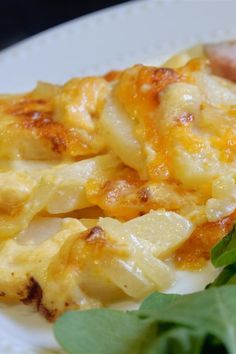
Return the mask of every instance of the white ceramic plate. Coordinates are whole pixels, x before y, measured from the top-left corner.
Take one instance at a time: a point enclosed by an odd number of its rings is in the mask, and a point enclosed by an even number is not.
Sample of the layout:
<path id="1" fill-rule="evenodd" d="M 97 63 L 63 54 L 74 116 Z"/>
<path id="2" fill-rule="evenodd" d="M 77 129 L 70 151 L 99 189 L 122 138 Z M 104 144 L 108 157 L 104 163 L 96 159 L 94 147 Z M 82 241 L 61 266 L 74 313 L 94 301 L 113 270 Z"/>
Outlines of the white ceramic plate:
<path id="1" fill-rule="evenodd" d="M 236 1 L 190 1 L 174 1 L 143 0 L 135 1 L 81 18 L 47 31 L 4 51 L 0 55 L 0 92 L 4 93 L 22 91 L 31 89 L 39 79 L 56 83 L 62 83 L 70 78 L 75 76 L 101 74 L 111 69 L 126 67 L 138 62 L 150 64 L 158 64 L 175 52 L 186 47 L 202 42 L 210 42 L 225 39 L 236 38 L 236 24 L 235 20 L 236 6 Z M 1 305 L 0 322 L 0 354 L 42 354 L 60 352 L 53 337 L 51 326 L 39 316 L 23 306 L 7 307 Z M 210 266 L 204 273 L 186 274 L 179 272 L 177 276 L 178 280 L 175 290 L 181 292 L 192 291 L 203 288 L 205 284 L 213 277 L 213 271 Z"/>

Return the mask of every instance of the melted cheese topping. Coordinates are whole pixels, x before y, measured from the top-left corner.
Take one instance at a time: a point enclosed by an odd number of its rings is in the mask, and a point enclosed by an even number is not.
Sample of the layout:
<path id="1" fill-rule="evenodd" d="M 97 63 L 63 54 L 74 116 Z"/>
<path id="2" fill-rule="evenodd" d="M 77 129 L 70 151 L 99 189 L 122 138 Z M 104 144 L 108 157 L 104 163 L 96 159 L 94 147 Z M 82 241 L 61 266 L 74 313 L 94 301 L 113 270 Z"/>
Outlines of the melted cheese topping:
<path id="1" fill-rule="evenodd" d="M 1 299 L 7 301 L 31 303 L 49 319 L 53 320 L 66 309 L 107 306 L 119 300 L 140 299 L 154 290 L 167 290 L 173 282 L 175 271 L 165 260 L 171 256 L 177 267 L 191 269 L 202 267 L 209 258 L 211 248 L 232 226 L 235 219 L 236 197 L 236 85 L 213 75 L 205 58 L 193 59 L 181 67 L 187 56 L 169 62 L 174 68 L 159 68 L 137 65 L 122 72 L 112 72 L 104 77 L 76 78 L 61 86 L 40 83 L 34 91 L 24 95 L 0 97 L 0 268 L 1 276 L 0 285 Z"/>

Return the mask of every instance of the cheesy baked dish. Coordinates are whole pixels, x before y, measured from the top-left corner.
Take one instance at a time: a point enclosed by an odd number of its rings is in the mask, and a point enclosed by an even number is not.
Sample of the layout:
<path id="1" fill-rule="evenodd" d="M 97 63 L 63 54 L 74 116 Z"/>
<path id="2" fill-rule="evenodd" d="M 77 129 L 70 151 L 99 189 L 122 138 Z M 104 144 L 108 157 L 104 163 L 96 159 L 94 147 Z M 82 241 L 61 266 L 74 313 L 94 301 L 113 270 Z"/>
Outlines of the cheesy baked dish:
<path id="1" fill-rule="evenodd" d="M 152 67 L 137 65 L 120 72 L 111 72 L 103 77 L 74 78 L 62 86 L 41 83 L 30 93 L 19 95 L 0 95 L 0 298 L 3 302 L 31 304 L 49 320 L 53 321 L 66 310 L 109 306 L 119 301 L 130 299 L 139 300 L 156 290 L 165 291 L 174 282 L 176 269 L 185 269 L 196 271 L 205 267 L 210 257 L 211 248 L 231 229 L 235 220 L 236 198 L 236 42 L 215 45 L 200 46 L 176 56 L 161 67 Z"/>

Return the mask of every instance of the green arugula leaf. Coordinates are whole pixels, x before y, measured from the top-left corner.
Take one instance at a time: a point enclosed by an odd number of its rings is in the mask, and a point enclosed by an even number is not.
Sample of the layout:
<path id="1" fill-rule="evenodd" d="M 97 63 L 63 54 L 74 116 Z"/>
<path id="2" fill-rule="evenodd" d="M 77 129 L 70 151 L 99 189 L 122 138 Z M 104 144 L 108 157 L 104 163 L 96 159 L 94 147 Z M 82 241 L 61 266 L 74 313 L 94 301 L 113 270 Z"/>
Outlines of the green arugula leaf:
<path id="1" fill-rule="evenodd" d="M 160 335 L 153 341 L 151 345 L 145 353 L 146 354 L 189 354 L 201 354 L 204 342 L 204 336 L 193 329 L 181 327 L 174 327 L 169 330 L 165 331 L 162 335 Z"/>
<path id="2" fill-rule="evenodd" d="M 152 342 L 152 339 L 155 335 L 155 328 L 152 321 L 135 315 L 135 312 L 125 312 L 106 309 L 94 309 L 86 311 L 70 311 L 61 316 L 55 325 L 54 330 L 56 338 L 62 347 L 70 354 L 137 354 L 141 353 L 147 342 Z"/>
<path id="3" fill-rule="evenodd" d="M 157 311 L 170 304 L 175 302 L 175 301 L 181 297 L 181 295 L 175 294 L 169 294 L 157 293 L 153 293 L 144 300 L 140 307 L 140 310 L 152 310 Z"/>
<path id="4" fill-rule="evenodd" d="M 54 330 L 57 339 L 67 353 L 72 354 L 170 354 L 198 354 L 223 353 L 236 354 L 236 308 L 235 304 L 236 294 L 236 285 L 226 285 L 228 286 L 213 287 L 201 292 L 182 296 L 158 294 L 151 295 L 144 303 L 138 311 L 128 312 L 117 311 L 106 309 L 100 309 L 85 311 L 72 311 L 65 314 L 57 321 Z"/>
<path id="5" fill-rule="evenodd" d="M 231 264 L 236 263 L 236 225 L 234 225 L 234 226 L 231 232 L 230 232 L 214 247 L 213 248 L 211 252 L 211 260 L 213 264 L 215 267 L 219 267 L 226 266 Z"/>
<path id="6" fill-rule="evenodd" d="M 232 285 L 227 285 L 229 286 L 214 287 L 204 291 L 188 295 L 182 296 L 173 303 L 167 306 L 155 313 L 152 311 L 144 313 L 146 316 L 150 316 L 158 322 L 170 323 L 187 327 L 192 328 L 205 334 L 205 336 L 210 335 L 215 337 L 224 344 L 230 354 L 236 354 L 236 308 L 235 304 L 236 292 L 236 286 Z"/>
<path id="7" fill-rule="evenodd" d="M 216 287 L 228 284 L 229 285 L 236 284 L 236 263 L 234 263 L 224 268 L 223 270 L 217 277 L 213 282 L 208 285 L 207 285 L 206 289 L 210 288 L 211 287 Z"/>

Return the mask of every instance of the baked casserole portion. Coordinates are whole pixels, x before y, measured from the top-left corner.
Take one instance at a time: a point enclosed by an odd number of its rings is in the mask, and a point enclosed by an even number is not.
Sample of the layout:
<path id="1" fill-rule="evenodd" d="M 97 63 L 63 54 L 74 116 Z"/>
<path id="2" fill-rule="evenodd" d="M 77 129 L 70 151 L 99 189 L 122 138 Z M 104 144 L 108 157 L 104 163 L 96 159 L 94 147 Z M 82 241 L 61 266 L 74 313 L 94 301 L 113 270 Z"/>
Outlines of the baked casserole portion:
<path id="1" fill-rule="evenodd" d="M 136 65 L 121 72 L 112 72 L 102 77 L 74 78 L 62 86 L 41 83 L 30 93 L 19 95 L 0 95 L 0 298 L 3 302 L 33 304 L 48 320 L 53 320 L 66 309 L 108 306 L 122 300 L 138 300 L 155 290 L 166 290 L 174 281 L 176 269 L 198 270 L 206 265 L 212 248 L 232 227 L 235 220 L 236 196 L 236 89 L 232 59 L 229 66 L 225 61 L 235 50 L 235 43 L 204 47 L 200 46 L 176 56 L 161 67 Z"/>

